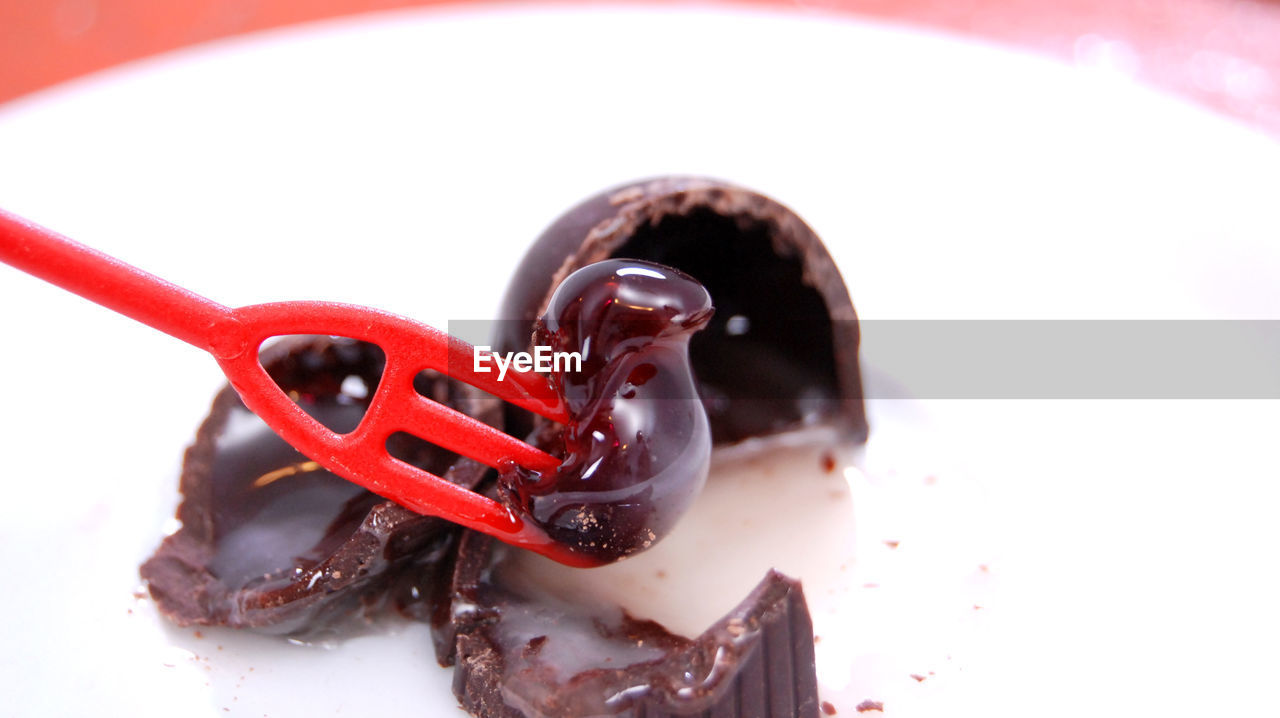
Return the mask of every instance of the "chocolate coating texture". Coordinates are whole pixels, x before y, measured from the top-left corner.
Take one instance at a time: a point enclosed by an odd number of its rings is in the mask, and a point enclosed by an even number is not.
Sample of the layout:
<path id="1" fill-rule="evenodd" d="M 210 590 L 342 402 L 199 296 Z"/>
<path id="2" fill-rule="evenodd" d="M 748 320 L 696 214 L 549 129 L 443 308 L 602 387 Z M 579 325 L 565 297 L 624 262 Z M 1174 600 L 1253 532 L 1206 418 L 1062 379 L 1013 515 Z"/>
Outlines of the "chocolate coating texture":
<path id="1" fill-rule="evenodd" d="M 853 442 L 865 440 L 867 430 L 858 360 L 859 333 L 856 313 L 839 270 L 815 233 L 789 209 L 764 195 L 709 178 L 671 177 L 633 183 L 600 193 L 569 210 L 547 228 L 523 258 L 502 302 L 494 345 L 499 352 L 527 350 L 536 319 L 545 312 L 553 288 L 573 271 L 611 256 L 647 260 L 679 269 L 705 285 L 717 310 L 708 326 L 690 340 L 691 360 L 716 444 L 780 432 L 807 423 L 828 422 L 844 430 Z M 508 417 L 516 434 L 529 426 L 527 419 L 514 413 Z"/>

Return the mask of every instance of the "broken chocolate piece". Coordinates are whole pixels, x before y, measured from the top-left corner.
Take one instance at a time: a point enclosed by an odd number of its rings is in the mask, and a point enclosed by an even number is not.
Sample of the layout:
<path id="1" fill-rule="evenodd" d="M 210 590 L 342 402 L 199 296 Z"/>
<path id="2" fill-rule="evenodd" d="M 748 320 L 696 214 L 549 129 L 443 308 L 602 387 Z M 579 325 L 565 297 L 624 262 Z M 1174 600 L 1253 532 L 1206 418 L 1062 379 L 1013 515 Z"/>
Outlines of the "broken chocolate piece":
<path id="1" fill-rule="evenodd" d="M 789 209 L 764 195 L 706 178 L 672 177 L 634 183 L 598 194 L 563 214 L 539 238 L 525 256 L 503 300 L 495 348 L 502 352 L 527 350 L 535 319 L 545 311 L 552 289 L 574 270 L 609 257 L 649 260 L 679 269 L 705 285 L 717 310 L 710 325 L 691 340 L 691 357 L 716 443 L 733 442 L 820 421 L 845 429 L 852 440 L 864 441 L 867 431 L 858 361 L 859 331 L 853 304 L 834 261 L 814 232 Z M 525 419 L 513 411 L 511 426 L 519 436 L 528 427 Z"/>
<path id="2" fill-rule="evenodd" d="M 454 691 L 465 709 L 480 717 L 566 718 L 589 715 L 659 718 L 670 716 L 724 716 L 728 718 L 812 718 L 819 713 L 811 622 L 799 583 L 772 571 L 740 605 L 694 640 L 674 635 L 655 622 L 634 619 L 618 609 L 551 596 L 523 579 L 505 558 L 514 550 L 476 532 L 464 533 L 446 611 L 438 612 L 434 624 L 440 662 L 455 665 Z"/>
<path id="3" fill-rule="evenodd" d="M 313 634 L 352 614 L 366 615 L 385 601 L 406 577 L 423 575 L 452 548 L 452 523 L 418 515 L 327 472 L 289 446 L 248 410 L 229 386 L 216 396 L 211 411 L 186 454 L 180 483 L 183 499 L 177 514 L 183 526 L 165 540 L 140 571 L 162 613 L 179 625 L 224 625 L 280 634 Z M 356 428 L 381 375 L 385 358 L 376 346 L 347 339 L 312 337 L 281 342 L 263 352 L 263 365 L 283 390 L 319 421 L 340 433 Z M 406 435 L 396 435 L 387 448 L 393 455 L 471 489 L 485 477 L 488 468 Z M 499 403 L 433 372 L 425 372 L 414 382 L 419 391 L 490 424 L 500 421 Z"/>

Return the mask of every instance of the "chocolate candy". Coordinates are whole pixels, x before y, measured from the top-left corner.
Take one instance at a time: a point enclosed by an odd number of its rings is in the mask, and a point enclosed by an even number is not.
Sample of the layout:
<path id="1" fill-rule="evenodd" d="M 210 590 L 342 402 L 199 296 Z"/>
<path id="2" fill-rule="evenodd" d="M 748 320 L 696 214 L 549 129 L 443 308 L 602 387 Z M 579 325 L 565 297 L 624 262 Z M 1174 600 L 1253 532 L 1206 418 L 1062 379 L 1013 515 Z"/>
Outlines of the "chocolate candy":
<path id="1" fill-rule="evenodd" d="M 503 300 L 495 346 L 501 352 L 528 350 L 535 320 L 545 312 L 553 288 L 576 269 L 610 257 L 648 260 L 679 269 L 706 286 L 717 312 L 707 327 L 692 338 L 689 351 L 716 443 L 725 443 L 783 431 L 805 423 L 824 422 L 844 429 L 851 441 L 864 441 L 867 431 L 858 361 L 859 333 L 856 314 L 844 282 L 830 255 L 812 230 L 790 210 L 770 198 L 736 186 L 705 178 L 671 177 L 633 183 L 598 194 L 566 212 L 543 232 L 526 254 Z M 525 417 L 511 415 L 512 430 L 529 428 Z"/>
<path id="2" fill-rule="evenodd" d="M 140 571 L 163 614 L 180 625 L 226 625 L 273 633 L 313 634 L 351 615 L 366 613 L 380 607 L 401 583 L 421 576 L 453 549 L 453 525 L 440 519 L 420 516 L 325 471 L 286 444 L 246 408 L 228 386 L 216 396 L 211 411 L 186 454 L 181 480 L 180 529 L 165 540 Z M 355 429 L 383 371 L 383 355 L 377 347 L 352 340 L 316 337 L 281 343 L 264 352 L 263 365 L 280 386 L 313 416 L 337 432 Z M 473 489 L 485 475 L 488 468 L 405 435 L 395 435 L 389 448 L 393 455 Z M 415 384 L 420 391 L 482 420 L 500 422 L 498 402 L 435 374 L 424 372 Z"/>
<path id="3" fill-rule="evenodd" d="M 694 639 L 585 598 L 568 604 L 511 571 L 511 550 L 491 538 L 408 512 L 323 472 L 274 437 L 224 388 L 187 456 L 182 476 L 181 527 L 141 569 L 162 611 L 178 624 L 221 624 L 289 634 L 315 632 L 344 616 L 364 613 L 392 601 L 406 614 L 431 622 L 438 656 L 443 664 L 456 664 L 454 691 L 466 709 L 483 718 L 596 715 L 809 718 L 819 715 L 811 622 L 799 584 L 771 571 L 740 606 Z M 725 444 L 819 422 L 842 428 L 851 442 L 864 440 L 867 432 L 857 359 L 859 334 L 852 303 L 831 258 L 811 230 L 782 204 L 747 190 L 704 178 L 669 178 L 642 182 L 600 194 L 561 216 L 534 245 L 507 293 L 494 348 L 503 353 L 529 350 L 537 318 L 552 309 L 555 288 L 575 270 L 612 257 L 648 260 L 677 268 L 705 285 L 718 311 L 689 344 L 692 368 L 714 441 Z M 279 347 L 264 361 L 271 373 L 309 412 L 338 431 L 354 427 L 362 407 L 341 389 L 353 377 L 372 393 L 382 369 L 380 351 L 357 342 L 325 338 Z M 486 468 L 405 436 L 391 452 L 469 488 L 485 490 Z M 501 424 L 498 405 L 437 376 L 425 376 L 419 389 L 493 425 Z M 545 446 L 565 440 L 560 427 L 509 410 L 518 434 Z M 509 475 L 501 487 L 512 501 L 533 501 Z"/>
<path id="4" fill-rule="evenodd" d="M 725 443 L 772 434 L 815 422 L 842 428 L 849 441 L 864 441 L 867 431 L 857 358 L 859 331 L 851 299 L 831 258 L 811 229 L 782 205 L 757 193 L 708 179 L 668 178 L 637 183 L 597 195 L 562 215 L 531 247 L 505 296 L 495 347 L 502 351 L 525 351 L 535 336 L 535 320 L 553 306 L 556 286 L 578 269 L 614 257 L 654 261 L 683 271 L 706 286 L 717 311 L 713 320 L 689 342 L 691 360 L 715 442 Z M 819 712 L 811 623 L 799 584 L 771 571 L 739 607 L 696 638 L 685 638 L 584 597 L 568 602 L 509 569 L 508 549 L 469 531 L 460 542 L 452 583 L 434 610 L 433 631 L 441 663 L 456 665 L 454 691 L 465 708 L 483 718 L 547 718 L 584 715 L 810 718 Z M 534 426 L 533 437 L 549 430 L 512 411 L 512 426 Z"/>

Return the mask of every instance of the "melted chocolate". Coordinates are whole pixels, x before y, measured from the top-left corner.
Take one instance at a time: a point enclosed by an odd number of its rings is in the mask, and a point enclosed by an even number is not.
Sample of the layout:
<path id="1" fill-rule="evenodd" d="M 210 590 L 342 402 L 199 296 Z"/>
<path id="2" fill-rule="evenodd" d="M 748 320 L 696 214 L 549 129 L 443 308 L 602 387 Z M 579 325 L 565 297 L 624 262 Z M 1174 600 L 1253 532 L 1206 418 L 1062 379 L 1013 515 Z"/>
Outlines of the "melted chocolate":
<path id="1" fill-rule="evenodd" d="M 328 472 L 284 443 L 227 388 L 219 394 L 184 463 L 181 485 L 184 498 L 178 513 L 183 528 L 167 539 L 140 571 L 163 613 L 181 625 L 228 625 L 278 633 L 311 633 L 351 613 L 364 613 L 379 605 L 403 577 L 419 574 L 452 546 L 447 521 L 416 515 Z M 383 369 L 382 353 L 374 346 L 349 340 L 316 338 L 279 345 L 264 354 L 263 363 L 271 375 L 306 411 L 334 431 L 348 432 L 358 424 Z M 393 453 L 455 482 L 474 488 L 486 473 L 486 468 L 405 435 Z M 497 420 L 497 405 L 454 386 L 455 407 L 488 421 Z M 342 393 L 343 382 L 356 382 L 360 397 Z M 445 385 L 447 381 L 437 375 L 421 377 L 421 383 Z"/>
<path id="2" fill-rule="evenodd" d="M 605 563 L 647 548 L 669 532 L 701 489 L 705 480 L 710 453 L 710 434 L 705 413 L 695 391 L 688 355 L 688 338 L 706 324 L 713 312 L 709 296 L 699 284 L 680 272 L 648 262 L 610 259 L 579 270 L 562 282 L 536 327 L 534 344 L 581 357 L 581 368 L 565 366 L 549 375 L 572 419 L 560 438 L 566 456 L 556 471 L 543 475 L 516 467 L 502 475 L 500 483 L 505 498 L 555 540 Z"/>

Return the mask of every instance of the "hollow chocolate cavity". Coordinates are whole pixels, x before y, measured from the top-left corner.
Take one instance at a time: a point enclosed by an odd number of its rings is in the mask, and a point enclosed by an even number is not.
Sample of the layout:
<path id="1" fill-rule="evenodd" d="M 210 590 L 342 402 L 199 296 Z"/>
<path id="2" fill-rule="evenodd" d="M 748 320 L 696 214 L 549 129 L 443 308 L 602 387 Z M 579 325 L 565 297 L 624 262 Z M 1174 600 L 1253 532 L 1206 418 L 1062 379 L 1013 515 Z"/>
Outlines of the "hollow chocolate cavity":
<path id="1" fill-rule="evenodd" d="M 349 615 L 365 615 L 383 604 L 407 576 L 422 576 L 453 547 L 452 524 L 436 518 L 420 516 L 328 472 L 293 449 L 247 409 L 229 386 L 216 395 L 212 409 L 186 454 L 180 483 L 183 499 L 177 512 L 182 528 L 165 540 L 140 571 L 161 611 L 178 625 L 224 625 L 282 634 L 312 634 Z M 284 391 L 321 422 L 339 433 L 355 429 L 381 376 L 385 357 L 376 346 L 347 339 L 310 337 L 287 340 L 263 352 L 263 365 Z M 487 468 L 404 434 L 392 439 L 391 454 L 471 489 L 485 477 Z M 490 424 L 500 421 L 500 405 L 466 386 L 426 372 L 416 382 L 419 391 Z"/>
<path id="2" fill-rule="evenodd" d="M 864 441 L 867 431 L 858 361 L 859 333 L 856 314 L 844 282 L 831 257 L 815 233 L 788 208 L 759 193 L 707 178 L 671 177 L 633 183 L 598 194 L 566 212 L 545 231 L 526 254 L 504 298 L 494 345 L 500 352 L 527 350 L 535 319 L 545 311 L 553 288 L 574 270 L 609 257 L 649 260 L 679 269 L 705 285 L 717 310 L 711 324 L 691 339 L 691 359 L 717 444 L 779 432 L 807 423 L 827 422 L 845 430 L 853 441 Z M 514 415 L 513 428 L 524 428 Z"/>
<path id="3" fill-rule="evenodd" d="M 590 715 L 659 718 L 670 716 L 722 716 L 726 718 L 810 718 L 819 714 L 811 620 L 799 584 L 772 571 L 738 607 L 693 640 L 672 634 L 655 622 L 635 619 L 618 608 L 552 596 L 523 578 L 507 559 L 512 550 L 483 535 L 469 531 L 463 536 L 445 610 L 438 611 L 433 624 L 441 663 L 456 663 L 454 690 L 464 708 L 480 717 L 566 718 Z"/>

